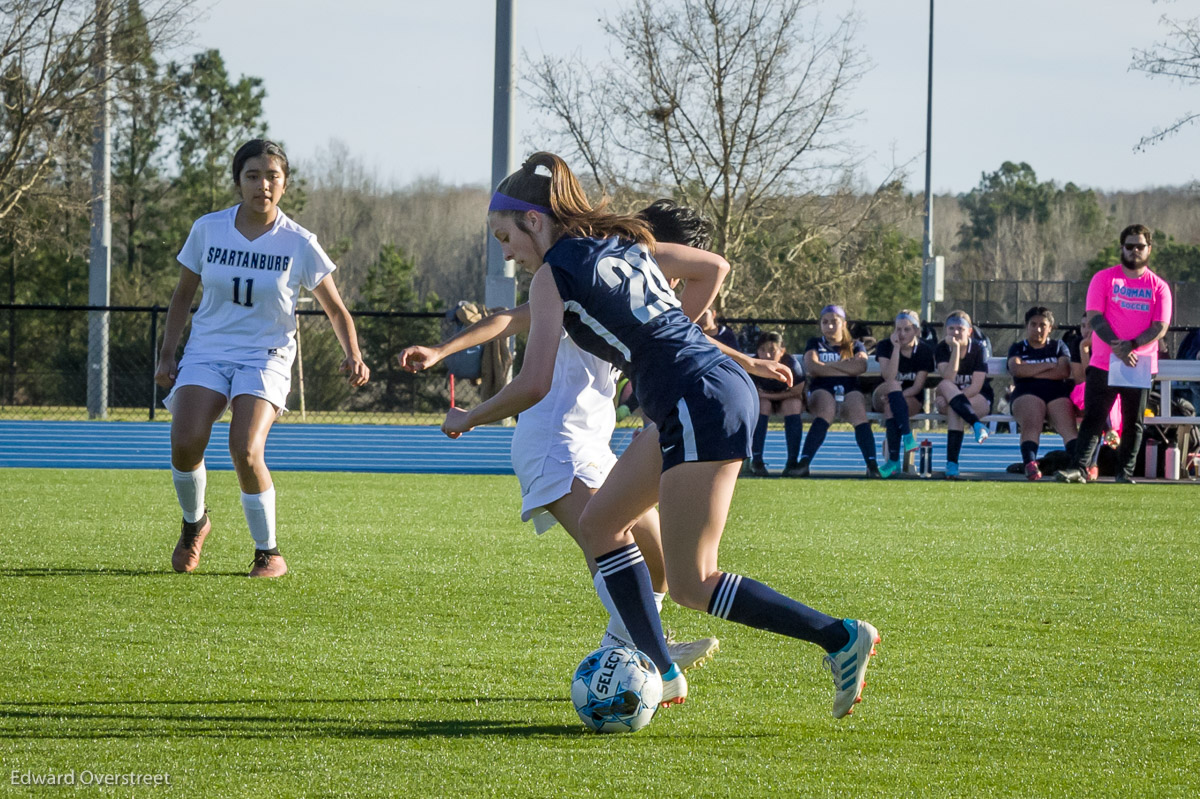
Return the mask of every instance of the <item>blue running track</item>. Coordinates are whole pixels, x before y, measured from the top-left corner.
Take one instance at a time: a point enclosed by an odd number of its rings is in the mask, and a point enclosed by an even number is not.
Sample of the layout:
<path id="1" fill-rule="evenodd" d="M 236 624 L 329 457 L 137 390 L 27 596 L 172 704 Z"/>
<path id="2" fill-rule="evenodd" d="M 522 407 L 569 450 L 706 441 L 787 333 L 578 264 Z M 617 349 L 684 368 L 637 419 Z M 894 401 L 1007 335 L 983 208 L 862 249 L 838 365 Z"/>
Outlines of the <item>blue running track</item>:
<path id="1" fill-rule="evenodd" d="M 509 450 L 513 427 L 481 427 L 457 440 L 449 440 L 434 426 L 277 424 L 270 431 L 265 461 L 272 470 L 412 473 L 511 474 Z M 144 422 L 44 422 L 0 421 L 0 467 L 88 468 L 95 469 L 166 469 L 170 464 L 169 424 Z M 983 445 L 965 442 L 960 462 L 963 472 L 1002 473 L 1007 465 L 1020 460 L 1017 435 L 995 435 Z M 862 474 L 863 463 L 851 432 L 830 432 L 813 464 L 814 474 L 831 473 L 847 476 Z M 205 458 L 208 469 L 232 470 L 227 446 L 228 424 L 216 424 Z M 770 431 L 764 457 L 773 472 L 782 469 L 786 458 L 783 431 Z M 933 442 L 935 470 L 944 466 L 945 433 L 922 434 Z M 630 428 L 618 429 L 612 443 L 615 452 L 621 453 L 632 438 Z M 1043 435 L 1041 451 L 1062 447 L 1058 436 Z"/>

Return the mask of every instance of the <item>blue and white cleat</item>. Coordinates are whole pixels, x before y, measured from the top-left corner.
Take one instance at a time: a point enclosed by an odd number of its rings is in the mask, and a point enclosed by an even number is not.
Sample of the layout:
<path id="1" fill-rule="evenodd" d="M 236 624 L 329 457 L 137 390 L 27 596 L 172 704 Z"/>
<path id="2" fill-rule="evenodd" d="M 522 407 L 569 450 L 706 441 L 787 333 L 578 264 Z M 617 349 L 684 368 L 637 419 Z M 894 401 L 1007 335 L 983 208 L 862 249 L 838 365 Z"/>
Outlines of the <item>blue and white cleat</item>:
<path id="1" fill-rule="evenodd" d="M 835 687 L 832 715 L 836 718 L 842 718 L 852 713 L 854 705 L 861 701 L 861 695 L 865 685 L 865 675 L 870 657 L 876 654 L 874 645 L 881 641 L 878 631 L 867 621 L 844 619 L 843 623 L 850 635 L 850 640 L 841 650 L 827 655 L 824 660 L 832 675 Z"/>
<path id="2" fill-rule="evenodd" d="M 946 462 L 944 473 L 946 479 L 951 480 L 958 480 L 960 471 L 958 462 Z"/>
<path id="3" fill-rule="evenodd" d="M 667 707 L 674 704 L 681 704 L 685 702 L 688 690 L 687 681 L 681 668 L 673 662 L 671 666 L 662 677 L 663 688 L 662 690 L 661 707 Z"/>
<path id="4" fill-rule="evenodd" d="M 986 425 L 981 422 L 977 422 L 973 424 L 973 430 L 976 443 L 981 444 L 985 442 L 989 437 L 989 433 Z"/>

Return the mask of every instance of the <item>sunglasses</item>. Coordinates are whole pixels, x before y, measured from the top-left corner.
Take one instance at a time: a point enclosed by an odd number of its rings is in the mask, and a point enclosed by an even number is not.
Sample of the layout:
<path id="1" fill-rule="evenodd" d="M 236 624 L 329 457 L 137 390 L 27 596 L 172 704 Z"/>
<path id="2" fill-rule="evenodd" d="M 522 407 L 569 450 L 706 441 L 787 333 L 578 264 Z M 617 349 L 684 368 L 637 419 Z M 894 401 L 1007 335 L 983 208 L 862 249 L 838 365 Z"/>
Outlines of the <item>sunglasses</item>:
<path id="1" fill-rule="evenodd" d="M 1150 246 L 1147 244 L 1142 243 L 1138 244 L 1123 244 L 1124 249 L 1138 252 L 1146 250 Z"/>

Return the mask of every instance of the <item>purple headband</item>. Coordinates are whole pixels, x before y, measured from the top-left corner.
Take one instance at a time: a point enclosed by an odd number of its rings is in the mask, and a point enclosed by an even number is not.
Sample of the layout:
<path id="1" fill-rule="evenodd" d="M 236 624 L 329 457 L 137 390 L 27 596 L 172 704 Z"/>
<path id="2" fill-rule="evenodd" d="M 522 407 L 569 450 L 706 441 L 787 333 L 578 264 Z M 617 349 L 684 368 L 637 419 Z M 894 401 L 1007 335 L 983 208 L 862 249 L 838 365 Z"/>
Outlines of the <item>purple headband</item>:
<path id="1" fill-rule="evenodd" d="M 501 193 L 497 191 L 492 196 L 488 211 L 533 211 L 542 213 L 550 216 L 554 216 L 549 208 L 517 199 Z"/>
<path id="2" fill-rule="evenodd" d="M 832 313 L 840 317 L 844 320 L 847 318 L 844 309 L 840 306 L 831 304 L 824 307 L 821 311 L 820 316 L 823 316 L 828 313 Z"/>

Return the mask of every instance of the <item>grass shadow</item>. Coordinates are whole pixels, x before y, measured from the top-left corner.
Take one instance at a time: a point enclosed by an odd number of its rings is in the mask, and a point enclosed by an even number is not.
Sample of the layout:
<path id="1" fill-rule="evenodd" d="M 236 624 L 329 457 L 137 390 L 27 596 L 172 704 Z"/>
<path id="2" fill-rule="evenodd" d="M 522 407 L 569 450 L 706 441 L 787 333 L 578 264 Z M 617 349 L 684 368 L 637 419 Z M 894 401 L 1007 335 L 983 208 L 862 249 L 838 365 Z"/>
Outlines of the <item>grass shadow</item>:
<path id="1" fill-rule="evenodd" d="M 91 568 L 69 567 L 14 567 L 10 568 L 0 567 L 0 578 L 37 578 L 102 576 L 121 577 L 156 577 L 179 576 L 174 571 L 162 569 L 137 569 L 98 567 Z M 203 577 L 215 577 L 246 576 L 246 571 L 234 572 L 193 572 L 190 576 Z"/>

